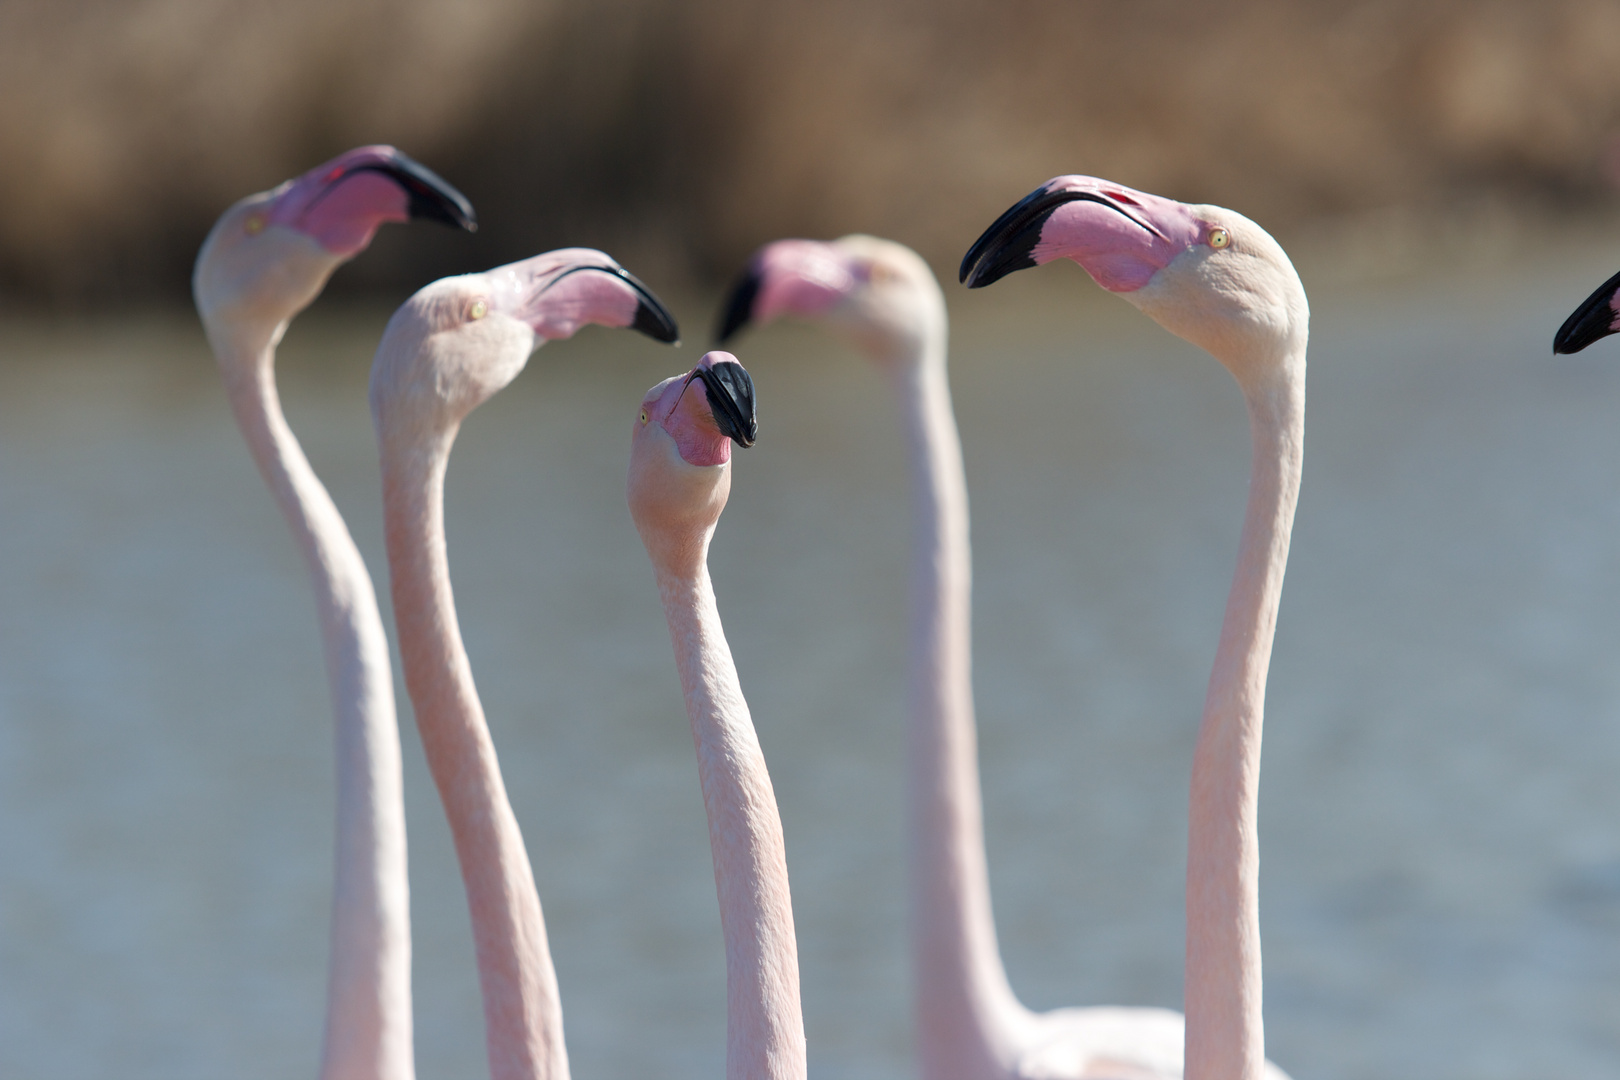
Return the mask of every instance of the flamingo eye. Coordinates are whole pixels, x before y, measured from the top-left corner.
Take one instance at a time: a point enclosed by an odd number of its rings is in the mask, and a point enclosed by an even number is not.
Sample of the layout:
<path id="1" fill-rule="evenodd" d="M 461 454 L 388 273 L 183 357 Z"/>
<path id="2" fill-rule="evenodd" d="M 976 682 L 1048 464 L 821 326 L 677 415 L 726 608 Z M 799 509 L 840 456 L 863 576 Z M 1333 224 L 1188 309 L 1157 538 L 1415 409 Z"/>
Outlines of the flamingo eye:
<path id="1" fill-rule="evenodd" d="M 472 303 L 468 312 L 468 319 L 475 321 L 481 319 L 487 314 L 488 309 L 488 305 L 485 299 L 480 298 Z"/>
<path id="2" fill-rule="evenodd" d="M 244 223 L 244 231 L 250 236 L 255 236 L 262 232 L 266 223 L 265 218 L 261 215 L 256 213 L 249 216 Z"/>
<path id="3" fill-rule="evenodd" d="M 1216 227 L 1211 230 L 1208 238 L 1208 242 L 1211 247 L 1215 249 L 1223 249 L 1229 246 L 1230 242 L 1230 235 L 1226 229 L 1220 227 Z"/>
<path id="4" fill-rule="evenodd" d="M 647 412 L 643 409 L 640 413 L 640 423 L 644 424 L 648 423 L 649 419 Z"/>

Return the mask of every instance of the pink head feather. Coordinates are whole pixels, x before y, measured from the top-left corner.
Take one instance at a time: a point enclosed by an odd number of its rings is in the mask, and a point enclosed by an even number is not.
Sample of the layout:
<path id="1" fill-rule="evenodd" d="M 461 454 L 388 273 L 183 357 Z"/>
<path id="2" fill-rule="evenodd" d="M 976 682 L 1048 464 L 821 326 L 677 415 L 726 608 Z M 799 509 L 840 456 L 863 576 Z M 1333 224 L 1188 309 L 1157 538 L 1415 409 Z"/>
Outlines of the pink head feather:
<path id="1" fill-rule="evenodd" d="M 1130 217 L 1102 202 L 1082 198 L 1066 203 L 1051 211 L 1030 256 L 1037 265 L 1065 257 L 1077 262 L 1104 288 L 1114 292 L 1131 292 L 1142 287 L 1179 254 L 1203 240 L 1210 226 L 1183 203 L 1090 177 L 1068 176 L 1049 181 L 1048 190 L 1058 187 L 1066 191 L 1093 191 L 1133 213 Z M 1139 218 L 1157 230 L 1158 236 L 1134 219 Z"/>
<path id="2" fill-rule="evenodd" d="M 762 325 L 784 314 L 813 318 L 833 307 L 866 278 L 867 269 L 828 243 L 805 240 L 783 240 L 767 245 L 756 258 L 753 271 L 760 281 L 759 291 L 753 302 L 753 318 Z"/>

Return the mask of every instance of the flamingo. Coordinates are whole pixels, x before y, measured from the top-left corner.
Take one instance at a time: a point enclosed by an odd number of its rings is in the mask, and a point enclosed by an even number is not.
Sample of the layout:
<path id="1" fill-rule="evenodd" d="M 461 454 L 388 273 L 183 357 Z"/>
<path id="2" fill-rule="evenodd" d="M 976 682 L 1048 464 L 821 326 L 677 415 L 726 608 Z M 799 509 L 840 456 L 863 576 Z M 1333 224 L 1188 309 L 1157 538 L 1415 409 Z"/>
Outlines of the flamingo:
<path id="1" fill-rule="evenodd" d="M 786 314 L 816 320 L 850 339 L 897 387 L 911 473 L 913 525 L 908 744 L 908 816 L 911 856 L 911 911 L 917 1044 L 924 1079 L 1092 1075 L 1116 1062 L 1134 1069 L 1151 1063 L 1163 1074 L 1180 1067 L 1182 1018 L 1169 1010 L 1096 1008 L 1034 1013 L 1017 1001 L 997 947 L 984 841 L 971 680 L 971 564 L 966 481 L 947 375 L 947 314 L 939 284 L 923 259 L 906 246 L 858 234 L 829 242 L 785 240 L 766 245 L 755 255 L 725 304 L 718 336 L 727 341 L 750 322 L 767 323 Z"/>
<path id="2" fill-rule="evenodd" d="M 345 524 L 284 419 L 274 379 L 274 351 L 290 320 L 316 297 L 335 268 L 365 249 L 382 222 L 429 217 L 472 231 L 477 225 L 468 200 L 437 176 L 391 146 L 370 146 L 354 149 L 289 182 L 239 201 L 220 217 L 200 250 L 193 278 L 194 299 L 223 376 L 228 399 L 252 454 L 304 555 L 316 596 L 336 729 L 338 790 L 336 859 L 322 1078 L 410 1080 L 413 1075 L 409 908 L 400 749 L 387 644 L 370 576 Z"/>
<path id="3" fill-rule="evenodd" d="M 1250 1080 L 1282 1074 L 1264 1058 L 1258 892 L 1257 799 L 1266 683 L 1301 474 L 1309 311 L 1305 291 L 1287 255 L 1271 236 L 1247 218 L 1223 207 L 1185 204 L 1084 175 L 1051 179 L 1001 215 L 968 250 L 959 275 L 970 288 L 985 287 L 1011 272 L 1064 257 L 1079 263 L 1104 288 L 1120 294 L 1165 328 L 1212 354 L 1235 378 L 1245 398 L 1252 435 L 1251 478 L 1236 567 L 1209 682 L 1191 772 L 1186 898 L 1184 1075 L 1190 1080 Z"/>
<path id="4" fill-rule="evenodd" d="M 1183 1018 L 1165 1009 L 1090 1008 L 1034 1014 L 1015 999 L 997 949 L 985 855 L 975 746 L 970 663 L 970 566 L 966 488 L 946 372 L 947 325 L 943 297 L 927 265 L 906 247 L 869 237 L 854 236 L 830 243 L 784 240 L 760 250 L 730 296 L 719 331 L 724 341 L 751 320 L 766 322 L 785 313 L 819 319 L 847 335 L 897 383 L 911 464 L 914 513 L 908 793 L 912 856 L 912 915 L 918 1043 L 925 1078 L 1180 1076 L 1183 1053 Z"/>
<path id="5" fill-rule="evenodd" d="M 709 828 L 727 963 L 728 1031 L 727 1080 L 802 1080 L 806 1075 L 806 1046 L 800 1003 L 797 952 L 781 822 L 771 782 L 720 620 L 706 562 L 710 541 L 729 494 L 731 444 L 752 445 L 756 432 L 753 385 L 745 369 L 727 352 L 710 352 L 687 375 L 666 380 L 646 393 L 634 428 L 628 487 L 632 515 L 652 562 L 673 645 L 696 751 Z"/>
<path id="6" fill-rule="evenodd" d="M 1571 313 L 1555 335 L 1553 348 L 1555 354 L 1572 354 L 1577 353 L 1601 338 L 1615 333 L 1620 326 L 1620 274 L 1616 274 L 1601 285 Z"/>
<path id="7" fill-rule="evenodd" d="M 564 249 L 479 273 L 442 279 L 418 291 L 391 317 L 372 366 L 370 400 L 381 455 L 387 555 L 404 675 L 428 763 L 446 810 L 468 898 L 483 998 L 489 1062 L 493 1080 L 564 1080 L 569 1075 L 558 990 L 537 890 L 516 818 L 511 809 L 459 629 L 449 575 L 443 520 L 443 486 L 449 454 L 463 418 L 517 377 L 533 351 L 546 341 L 570 337 L 586 323 L 635 328 L 665 343 L 677 339 L 676 322 L 656 297 L 607 255 L 590 249 Z"/>

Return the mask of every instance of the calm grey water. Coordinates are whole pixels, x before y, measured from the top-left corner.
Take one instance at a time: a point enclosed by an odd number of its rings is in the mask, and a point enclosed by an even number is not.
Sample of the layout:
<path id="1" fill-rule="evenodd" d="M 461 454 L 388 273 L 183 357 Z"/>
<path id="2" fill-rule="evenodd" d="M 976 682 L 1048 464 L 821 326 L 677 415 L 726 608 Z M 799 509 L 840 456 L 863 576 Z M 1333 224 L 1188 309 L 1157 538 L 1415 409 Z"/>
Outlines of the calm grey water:
<path id="1" fill-rule="evenodd" d="M 1550 332 L 1615 260 L 1597 249 L 1506 261 L 1426 281 L 1315 288 L 1306 475 L 1272 674 L 1261 810 L 1268 1048 L 1298 1079 L 1609 1077 L 1620 1068 L 1620 346 L 1551 361 Z M 236 434 L 195 323 L 176 317 L 0 327 L 0 1077 L 261 1078 L 313 1075 L 321 1030 L 332 818 L 330 724 L 312 607 L 296 553 Z M 1219 366 L 1061 268 L 969 295 L 955 290 L 954 382 L 974 502 L 978 703 L 997 920 L 1014 987 L 1034 1007 L 1104 1002 L 1179 1005 L 1185 788 L 1195 727 L 1236 544 L 1248 464 L 1240 395 Z M 547 909 L 577 1077 L 722 1076 L 723 968 L 708 846 L 689 735 L 651 575 L 623 504 L 628 425 L 644 388 L 696 359 L 628 335 L 596 331 L 540 351 L 514 386 L 470 419 L 450 466 L 447 518 L 462 624 Z M 762 441 L 742 454 L 712 560 L 721 606 L 776 783 L 787 831 L 814 1077 L 910 1075 L 900 812 L 906 482 L 888 387 L 860 361 L 811 331 L 775 327 L 738 345 L 760 388 Z M 481 1019 L 464 900 L 442 816 L 406 712 L 419 1072 L 426 1078 L 484 1074 Z M 379 576 L 384 568 L 365 375 L 386 311 L 316 308 L 288 334 L 280 365 L 292 420 Z M 700 340 L 710 312 L 686 303 L 687 335 Z"/>

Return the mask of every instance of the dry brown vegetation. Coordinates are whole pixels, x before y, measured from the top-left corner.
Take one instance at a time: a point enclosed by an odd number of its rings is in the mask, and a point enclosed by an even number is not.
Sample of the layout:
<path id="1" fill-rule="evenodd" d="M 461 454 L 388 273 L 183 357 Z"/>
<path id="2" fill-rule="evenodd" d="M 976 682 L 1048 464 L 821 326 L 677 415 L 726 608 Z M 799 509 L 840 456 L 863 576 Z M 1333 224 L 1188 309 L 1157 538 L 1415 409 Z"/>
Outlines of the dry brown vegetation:
<path id="1" fill-rule="evenodd" d="M 1540 209 L 1591 206 L 1611 192 L 1620 122 L 1620 4 L 1609 0 L 1096 3 L 1091 0 L 779 0 L 598 0 L 569 4 L 528 0 L 0 0 L 0 291 L 43 299 L 182 294 L 196 244 L 222 207 L 359 142 L 392 141 L 437 169 L 474 199 L 486 228 L 473 240 L 422 230 L 384 238 L 347 281 L 395 286 L 564 244 L 597 244 L 654 273 L 726 274 L 761 240 L 871 230 L 913 243 L 945 268 L 999 210 L 1049 175 L 1082 170 L 1179 197 L 1229 204 L 1284 232 L 1315 217 L 1488 199 Z"/>

